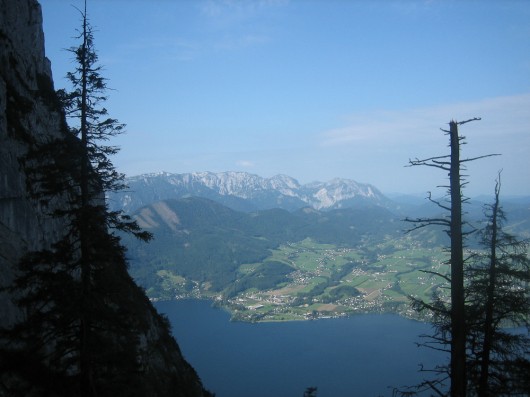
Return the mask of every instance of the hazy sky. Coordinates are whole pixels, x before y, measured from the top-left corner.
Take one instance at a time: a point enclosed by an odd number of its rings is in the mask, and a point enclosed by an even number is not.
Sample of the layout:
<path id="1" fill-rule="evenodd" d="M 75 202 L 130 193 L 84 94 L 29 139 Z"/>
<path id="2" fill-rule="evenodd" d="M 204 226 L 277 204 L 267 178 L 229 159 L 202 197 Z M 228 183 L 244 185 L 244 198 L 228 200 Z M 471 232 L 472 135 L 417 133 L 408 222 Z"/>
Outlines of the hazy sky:
<path id="1" fill-rule="evenodd" d="M 130 176 L 148 172 L 245 171 L 268 177 L 281 173 L 292 176 L 303 183 L 340 177 L 373 184 L 384 192 L 423 193 L 447 182 L 444 172 L 430 168 L 405 168 L 408 159 L 448 154 L 448 139 L 441 130 L 450 120 L 483 119 L 460 127 L 468 142 L 463 148 L 463 157 L 502 152 L 502 156 L 470 163 L 468 195 L 491 194 L 498 169 L 503 169 L 503 194 L 530 194 L 530 1 L 444 0 L 407 1 L 377 0 L 266 0 L 246 1 L 224 0 L 89 0 L 88 16 L 96 29 L 95 44 L 111 90 L 107 107 L 111 116 L 127 124 L 127 133 L 117 140 L 122 149 L 114 161 L 119 170 Z M 73 67 L 71 55 L 63 49 L 76 44 L 75 31 L 79 26 L 80 0 L 42 0 L 47 56 L 51 59 L 56 88 L 65 87 L 64 75 Z"/>

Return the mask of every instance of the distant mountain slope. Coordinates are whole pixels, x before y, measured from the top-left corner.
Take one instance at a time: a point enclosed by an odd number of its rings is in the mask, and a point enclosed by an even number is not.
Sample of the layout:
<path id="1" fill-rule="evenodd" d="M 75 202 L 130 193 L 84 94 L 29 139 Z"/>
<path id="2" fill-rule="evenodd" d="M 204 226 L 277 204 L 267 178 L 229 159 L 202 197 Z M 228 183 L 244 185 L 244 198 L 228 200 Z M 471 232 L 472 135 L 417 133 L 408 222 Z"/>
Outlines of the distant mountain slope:
<path id="1" fill-rule="evenodd" d="M 199 172 L 196 173 L 177 174 L 167 173 L 148 174 L 127 178 L 129 190 L 114 194 L 109 197 L 109 202 L 112 209 L 122 209 L 128 212 L 133 212 L 143 206 L 165 199 L 175 199 L 193 196 L 208 198 L 236 210 L 248 212 L 258 210 L 277 208 L 293 211 L 308 206 L 321 210 L 372 205 L 390 208 L 394 204 L 372 185 L 358 183 L 352 180 L 338 178 L 328 182 L 316 182 L 304 185 L 287 175 L 278 175 L 271 178 L 265 178 L 252 174 L 241 172 L 225 172 L 221 173 Z"/>
<path id="2" fill-rule="evenodd" d="M 270 254 L 270 250 L 288 242 L 295 242 L 310 238 L 315 241 L 352 247 L 367 241 L 381 241 L 385 236 L 401 234 L 402 226 L 388 210 L 376 206 L 359 209 L 349 208 L 322 212 L 308 207 L 294 212 L 281 209 L 271 209 L 249 213 L 233 210 L 207 198 L 189 197 L 182 199 L 163 200 L 141 208 L 134 215 L 140 226 L 154 234 L 154 240 L 148 244 L 140 243 L 129 237 L 124 237 L 131 261 L 131 273 L 136 280 L 147 289 L 152 288 L 160 290 L 160 271 L 167 271 L 202 284 L 209 283 L 213 291 L 222 291 L 235 280 L 237 271 L 242 264 L 259 263 Z"/>

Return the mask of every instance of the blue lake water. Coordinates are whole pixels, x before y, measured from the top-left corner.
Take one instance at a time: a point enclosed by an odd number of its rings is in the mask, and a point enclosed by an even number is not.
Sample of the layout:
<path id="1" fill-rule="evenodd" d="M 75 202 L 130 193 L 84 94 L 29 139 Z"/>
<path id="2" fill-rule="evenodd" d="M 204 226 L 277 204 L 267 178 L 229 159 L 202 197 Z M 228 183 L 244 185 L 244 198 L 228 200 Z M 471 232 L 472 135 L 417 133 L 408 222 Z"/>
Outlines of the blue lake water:
<path id="1" fill-rule="evenodd" d="M 173 333 L 186 359 L 196 369 L 206 388 L 215 393 L 217 397 L 301 397 L 308 386 L 318 386 L 318 397 L 343 397 L 350 396 L 363 397 L 392 396 L 392 387 L 415 384 L 423 378 L 418 371 L 420 362 L 429 366 L 444 361 L 444 357 L 434 351 L 416 346 L 420 334 L 430 332 L 430 325 L 402 318 L 396 315 L 358 315 L 352 317 L 311 321 L 255 324 L 230 321 L 228 312 L 212 307 L 210 301 L 182 300 L 156 303 L 157 309 L 168 316 L 173 328 Z"/>

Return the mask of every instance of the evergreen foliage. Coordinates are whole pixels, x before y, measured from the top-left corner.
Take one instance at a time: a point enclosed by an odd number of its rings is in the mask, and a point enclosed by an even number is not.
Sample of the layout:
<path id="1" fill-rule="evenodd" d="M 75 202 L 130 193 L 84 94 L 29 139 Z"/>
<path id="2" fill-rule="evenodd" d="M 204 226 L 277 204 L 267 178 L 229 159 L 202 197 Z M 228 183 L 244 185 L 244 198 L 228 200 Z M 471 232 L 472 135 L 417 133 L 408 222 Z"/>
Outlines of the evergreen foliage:
<path id="1" fill-rule="evenodd" d="M 258 290 L 264 290 L 275 287 L 283 282 L 288 280 L 287 275 L 294 271 L 292 267 L 284 263 L 276 261 L 268 261 L 259 265 L 254 271 L 238 280 L 232 284 L 226 290 L 224 294 L 224 298 L 231 298 L 243 291 L 254 288 Z"/>
<path id="2" fill-rule="evenodd" d="M 317 392 L 318 388 L 316 387 L 308 387 L 304 392 L 303 397 L 315 397 L 317 396 Z"/>
<path id="3" fill-rule="evenodd" d="M 27 254 L 19 263 L 18 276 L 9 289 L 24 314 L 22 319 L 9 329 L 2 330 L 1 337 L 9 342 L 1 352 L 0 363 L 2 386 L 9 395 L 90 396 L 144 396 L 144 388 L 139 377 L 141 348 L 139 336 L 148 326 L 135 312 L 134 302 L 137 294 L 127 273 L 124 248 L 114 230 L 128 232 L 141 239 L 148 240 L 151 235 L 142 231 L 134 221 L 119 212 L 108 212 L 103 192 L 123 188 L 123 176 L 116 171 L 109 157 L 117 152 L 117 148 L 104 144 L 113 136 L 122 132 L 124 125 L 109 117 L 102 104 L 106 99 L 107 83 L 101 76 L 86 10 L 81 11 L 82 25 L 78 38 L 82 44 L 69 50 L 75 55 L 76 69 L 67 76 L 73 87 L 72 92 L 60 91 L 58 95 L 68 117 L 75 122 L 64 139 L 55 139 L 43 144 L 34 143 L 23 163 L 30 194 L 54 222 L 64 227 L 56 242 L 43 250 Z"/>
<path id="4" fill-rule="evenodd" d="M 443 202 L 432 199 L 429 193 L 429 200 L 448 213 L 445 217 L 429 218 L 406 219 L 414 224 L 413 230 L 431 226 L 443 226 L 450 239 L 450 247 L 449 274 L 435 273 L 448 282 L 450 293 L 450 303 L 446 304 L 435 290 L 432 303 L 422 301 L 412 297 L 413 306 L 419 311 L 427 310 L 431 312 L 434 317 L 435 334 L 426 345 L 443 350 L 449 349 L 450 355 L 450 366 L 437 367 L 433 372 L 445 375 L 433 381 L 428 381 L 419 388 L 426 386 L 440 395 L 444 395 L 445 380 L 450 379 L 450 395 L 454 397 L 466 397 L 466 326 L 464 276 L 465 259 L 464 254 L 464 240 L 469 233 L 464 232 L 463 210 L 462 205 L 468 200 L 463 194 L 463 189 L 467 183 L 462 175 L 466 163 L 477 159 L 461 159 L 460 150 L 465 138 L 459 134 L 459 125 L 480 119 L 476 118 L 462 122 L 450 121 L 450 130 L 443 130 L 449 137 L 450 154 L 423 159 L 410 160 L 409 165 L 414 166 L 427 166 L 437 168 L 447 172 L 449 176 L 449 185 L 445 186 L 447 190 L 447 201 Z"/>
<path id="5" fill-rule="evenodd" d="M 237 212 L 206 198 L 191 197 L 177 200 L 173 199 L 151 204 L 135 213 L 139 222 L 156 237 L 148 246 L 129 236 L 124 236 L 123 240 L 128 250 L 131 266 L 131 273 L 137 282 L 145 288 L 156 292 L 153 296 L 160 297 L 164 292 L 158 272 L 165 269 L 189 280 L 211 283 L 211 290 L 220 292 L 227 288 L 231 288 L 238 275 L 240 264 L 260 263 L 270 256 L 270 251 L 288 242 L 297 242 L 309 238 L 319 243 L 331 243 L 346 247 L 358 247 L 369 242 L 379 242 L 389 235 L 401 235 L 402 226 L 388 210 L 375 207 L 362 210 L 352 208 L 311 213 L 299 211 L 293 213 L 283 210 L 265 210 L 252 213 Z M 344 269 L 345 274 L 332 275 L 338 280 L 354 268 L 352 263 L 349 270 Z"/>
<path id="6" fill-rule="evenodd" d="M 521 240 L 503 230 L 506 216 L 500 204 L 500 174 L 495 189 L 495 198 L 493 204 L 486 206 L 485 213 L 488 222 L 480 232 L 480 239 L 483 249 L 474 256 L 466 272 L 468 281 L 466 298 L 469 333 L 468 338 L 468 368 L 470 389 L 479 396 L 520 395 L 530 395 L 530 381 L 528 377 L 530 370 L 530 338 L 528 334 L 530 315 L 530 298 L 528 284 L 530 280 L 530 259 L 528 255 L 528 241 Z"/>
<path id="7" fill-rule="evenodd" d="M 446 132 L 451 135 L 451 155 L 411 161 L 411 165 L 427 165 L 446 170 L 450 173 L 449 204 L 430 199 L 437 205 L 450 213 L 449 217 L 408 219 L 415 224 L 414 229 L 435 225 L 446 227 L 451 241 L 450 273 L 433 273 L 445 280 L 452 296 L 449 302 L 439 291 L 435 291 L 431 301 L 427 302 L 411 297 L 414 308 L 419 312 L 426 312 L 430 314 L 433 326 L 433 335 L 423 335 L 426 341 L 421 345 L 450 353 L 451 362 L 431 368 L 421 368 L 425 372 L 434 374 L 434 378 L 426 380 L 420 384 L 404 390 L 396 390 L 396 394 L 406 396 L 429 391 L 440 396 L 490 396 L 529 395 L 528 381 L 530 341 L 528 334 L 530 266 L 527 242 L 521 241 L 504 231 L 502 227 L 505 217 L 499 202 L 500 178 L 496 186 L 494 203 L 486 208 L 487 225 L 479 231 L 481 248 L 464 256 L 465 238 L 477 230 L 466 228 L 466 222 L 462 221 L 462 204 L 468 200 L 460 192 L 466 182 L 459 176 L 463 163 L 492 155 L 482 156 L 473 159 L 459 160 L 459 150 L 464 138 L 458 135 L 458 126 L 469 121 L 461 123 L 451 122 L 451 130 Z M 520 328 L 514 332 L 504 327 L 527 327 L 526 334 Z M 457 336 L 460 340 L 457 347 L 455 341 Z M 460 272 L 455 274 L 455 264 Z M 455 288 L 458 293 L 455 301 Z"/>

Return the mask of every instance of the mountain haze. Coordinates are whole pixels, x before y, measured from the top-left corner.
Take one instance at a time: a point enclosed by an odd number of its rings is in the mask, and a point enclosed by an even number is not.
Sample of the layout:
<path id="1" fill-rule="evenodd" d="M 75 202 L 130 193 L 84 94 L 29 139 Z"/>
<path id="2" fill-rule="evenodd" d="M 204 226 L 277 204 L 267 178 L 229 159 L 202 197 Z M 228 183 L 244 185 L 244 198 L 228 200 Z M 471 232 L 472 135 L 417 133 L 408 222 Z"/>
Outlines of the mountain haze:
<path id="1" fill-rule="evenodd" d="M 136 280 L 147 289 L 151 297 L 165 297 L 163 285 L 167 271 L 203 285 L 208 284 L 211 291 L 222 291 L 235 281 L 241 265 L 263 262 L 270 254 L 271 250 L 287 242 L 297 242 L 309 238 L 316 242 L 347 247 L 356 247 L 369 241 L 376 243 L 390 235 L 395 236 L 400 234 L 403 226 L 390 211 L 378 206 L 362 208 L 349 208 L 320 211 L 307 207 L 291 212 L 279 208 L 248 212 L 236 211 L 210 199 L 195 197 L 180 198 L 155 202 L 136 211 L 133 216 L 141 227 L 154 234 L 154 240 L 148 244 L 142 244 L 127 236 L 123 239 L 128 248 L 131 264 L 131 273 Z"/>
<path id="2" fill-rule="evenodd" d="M 146 174 L 128 178 L 125 182 L 129 185 L 129 190 L 108 196 L 111 208 L 124 210 L 131 213 L 145 205 L 165 199 L 175 199 L 193 196 L 208 198 L 236 210 L 248 212 L 258 210 L 277 208 L 293 211 L 308 206 L 318 210 L 325 210 L 369 205 L 387 207 L 392 206 L 392 202 L 383 195 L 378 189 L 371 185 L 358 183 L 352 180 L 337 178 L 327 182 L 315 182 L 303 185 L 293 178 L 285 175 L 279 175 L 269 178 L 265 178 L 245 172 L 224 172 L 220 173 L 202 172 L 179 174 L 163 172 L 152 174 Z"/>

